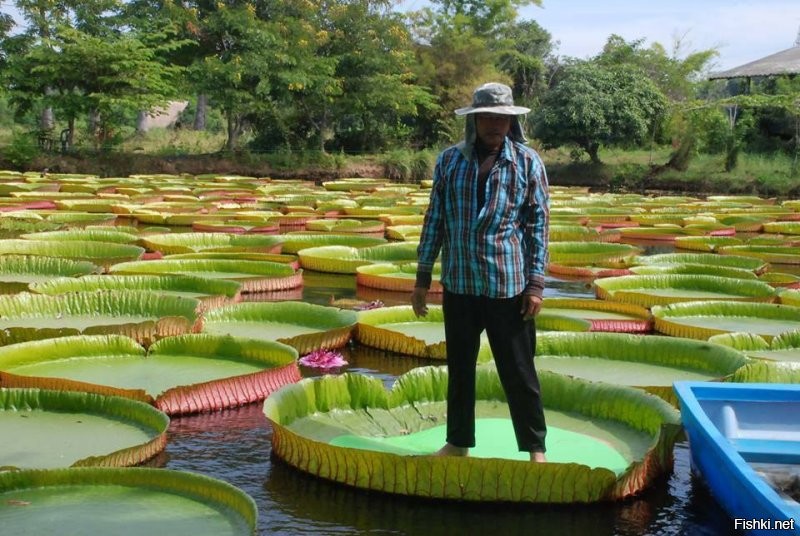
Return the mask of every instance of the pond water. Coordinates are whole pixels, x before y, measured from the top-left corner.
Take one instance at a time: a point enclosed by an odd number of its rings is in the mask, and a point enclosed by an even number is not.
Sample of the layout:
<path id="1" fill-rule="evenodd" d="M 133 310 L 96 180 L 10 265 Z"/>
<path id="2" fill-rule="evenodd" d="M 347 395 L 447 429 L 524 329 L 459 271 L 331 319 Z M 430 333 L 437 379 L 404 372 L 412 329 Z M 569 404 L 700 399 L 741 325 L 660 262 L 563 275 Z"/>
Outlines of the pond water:
<path id="1" fill-rule="evenodd" d="M 170 427 L 167 448 L 152 464 L 169 468 L 198 472 L 224 480 L 242 489 L 255 499 L 259 512 L 258 535 L 307 535 L 412 535 L 441 536 L 478 534 L 583 536 L 630 535 L 735 535 L 732 522 L 709 494 L 703 482 L 691 474 L 688 444 L 684 439 L 675 444 L 675 470 L 639 497 L 621 503 L 557 506 L 481 504 L 423 500 L 354 489 L 309 476 L 271 457 L 271 429 L 262 412 L 262 403 L 211 414 L 174 418 Z M 354 277 L 306 272 L 302 299 L 310 303 L 327 304 L 331 298 L 381 299 L 386 305 L 408 304 L 408 295 L 356 288 Z M 396 377 L 416 366 L 440 365 L 444 362 L 408 357 L 353 345 L 344 351 L 349 364 L 344 370 L 379 377 L 389 387 Z M 546 297 L 594 297 L 590 281 L 582 280 L 568 281 L 550 279 Z M 648 253 L 671 252 L 672 248 L 660 244 L 646 248 Z M 319 375 L 315 370 L 303 369 L 303 376 Z"/>

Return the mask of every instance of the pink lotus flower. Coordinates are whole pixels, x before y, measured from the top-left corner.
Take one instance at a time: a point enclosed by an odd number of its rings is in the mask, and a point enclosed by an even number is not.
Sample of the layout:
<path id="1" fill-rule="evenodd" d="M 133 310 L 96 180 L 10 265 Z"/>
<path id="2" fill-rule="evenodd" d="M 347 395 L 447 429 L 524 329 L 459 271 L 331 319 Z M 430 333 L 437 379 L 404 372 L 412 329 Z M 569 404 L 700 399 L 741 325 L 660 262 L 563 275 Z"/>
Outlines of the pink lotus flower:
<path id="1" fill-rule="evenodd" d="M 299 363 L 305 366 L 324 369 L 340 367 L 348 364 L 341 353 L 327 349 L 318 349 L 300 358 Z"/>

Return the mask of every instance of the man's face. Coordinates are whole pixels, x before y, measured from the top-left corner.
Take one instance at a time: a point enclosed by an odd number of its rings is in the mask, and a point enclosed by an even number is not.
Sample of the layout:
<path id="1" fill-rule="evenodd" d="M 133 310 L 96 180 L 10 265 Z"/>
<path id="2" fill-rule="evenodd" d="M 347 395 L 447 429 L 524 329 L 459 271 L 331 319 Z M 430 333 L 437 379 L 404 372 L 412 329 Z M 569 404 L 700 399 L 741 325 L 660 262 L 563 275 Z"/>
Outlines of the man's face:
<path id="1" fill-rule="evenodd" d="M 487 113 L 478 113 L 475 118 L 476 124 L 476 133 L 478 138 L 489 148 L 497 148 L 501 146 L 507 134 L 509 133 L 511 125 L 511 115 Z"/>

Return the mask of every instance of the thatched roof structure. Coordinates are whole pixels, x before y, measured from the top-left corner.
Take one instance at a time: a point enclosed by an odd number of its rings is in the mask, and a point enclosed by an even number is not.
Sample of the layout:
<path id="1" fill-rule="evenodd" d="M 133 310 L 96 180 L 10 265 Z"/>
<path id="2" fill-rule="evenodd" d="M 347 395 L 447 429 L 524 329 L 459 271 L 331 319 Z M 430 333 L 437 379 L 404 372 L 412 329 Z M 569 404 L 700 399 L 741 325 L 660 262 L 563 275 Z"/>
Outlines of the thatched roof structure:
<path id="1" fill-rule="evenodd" d="M 710 75 L 708 79 L 717 79 L 746 78 L 755 77 L 800 74 L 800 46 L 797 45 L 793 47 L 762 58 L 732 69 Z"/>

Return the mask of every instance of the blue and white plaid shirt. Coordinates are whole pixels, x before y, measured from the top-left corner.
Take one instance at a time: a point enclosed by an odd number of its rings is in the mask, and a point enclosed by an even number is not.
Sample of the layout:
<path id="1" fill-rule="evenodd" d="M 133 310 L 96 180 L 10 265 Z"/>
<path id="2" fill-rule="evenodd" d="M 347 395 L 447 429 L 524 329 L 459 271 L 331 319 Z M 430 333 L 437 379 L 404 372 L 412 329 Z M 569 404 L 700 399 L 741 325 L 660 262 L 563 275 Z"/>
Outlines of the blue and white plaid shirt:
<path id="1" fill-rule="evenodd" d="M 546 170 L 538 154 L 532 149 L 507 137 L 486 182 L 484 206 L 478 206 L 477 188 L 479 164 L 474 152 L 470 159 L 466 159 L 457 145 L 442 152 L 437 161 L 429 203 L 418 248 L 418 270 L 423 276 L 430 273 L 441 250 L 441 282 L 447 290 L 454 293 L 501 298 L 509 298 L 524 293 L 542 297 L 548 254 L 549 198 Z"/>

